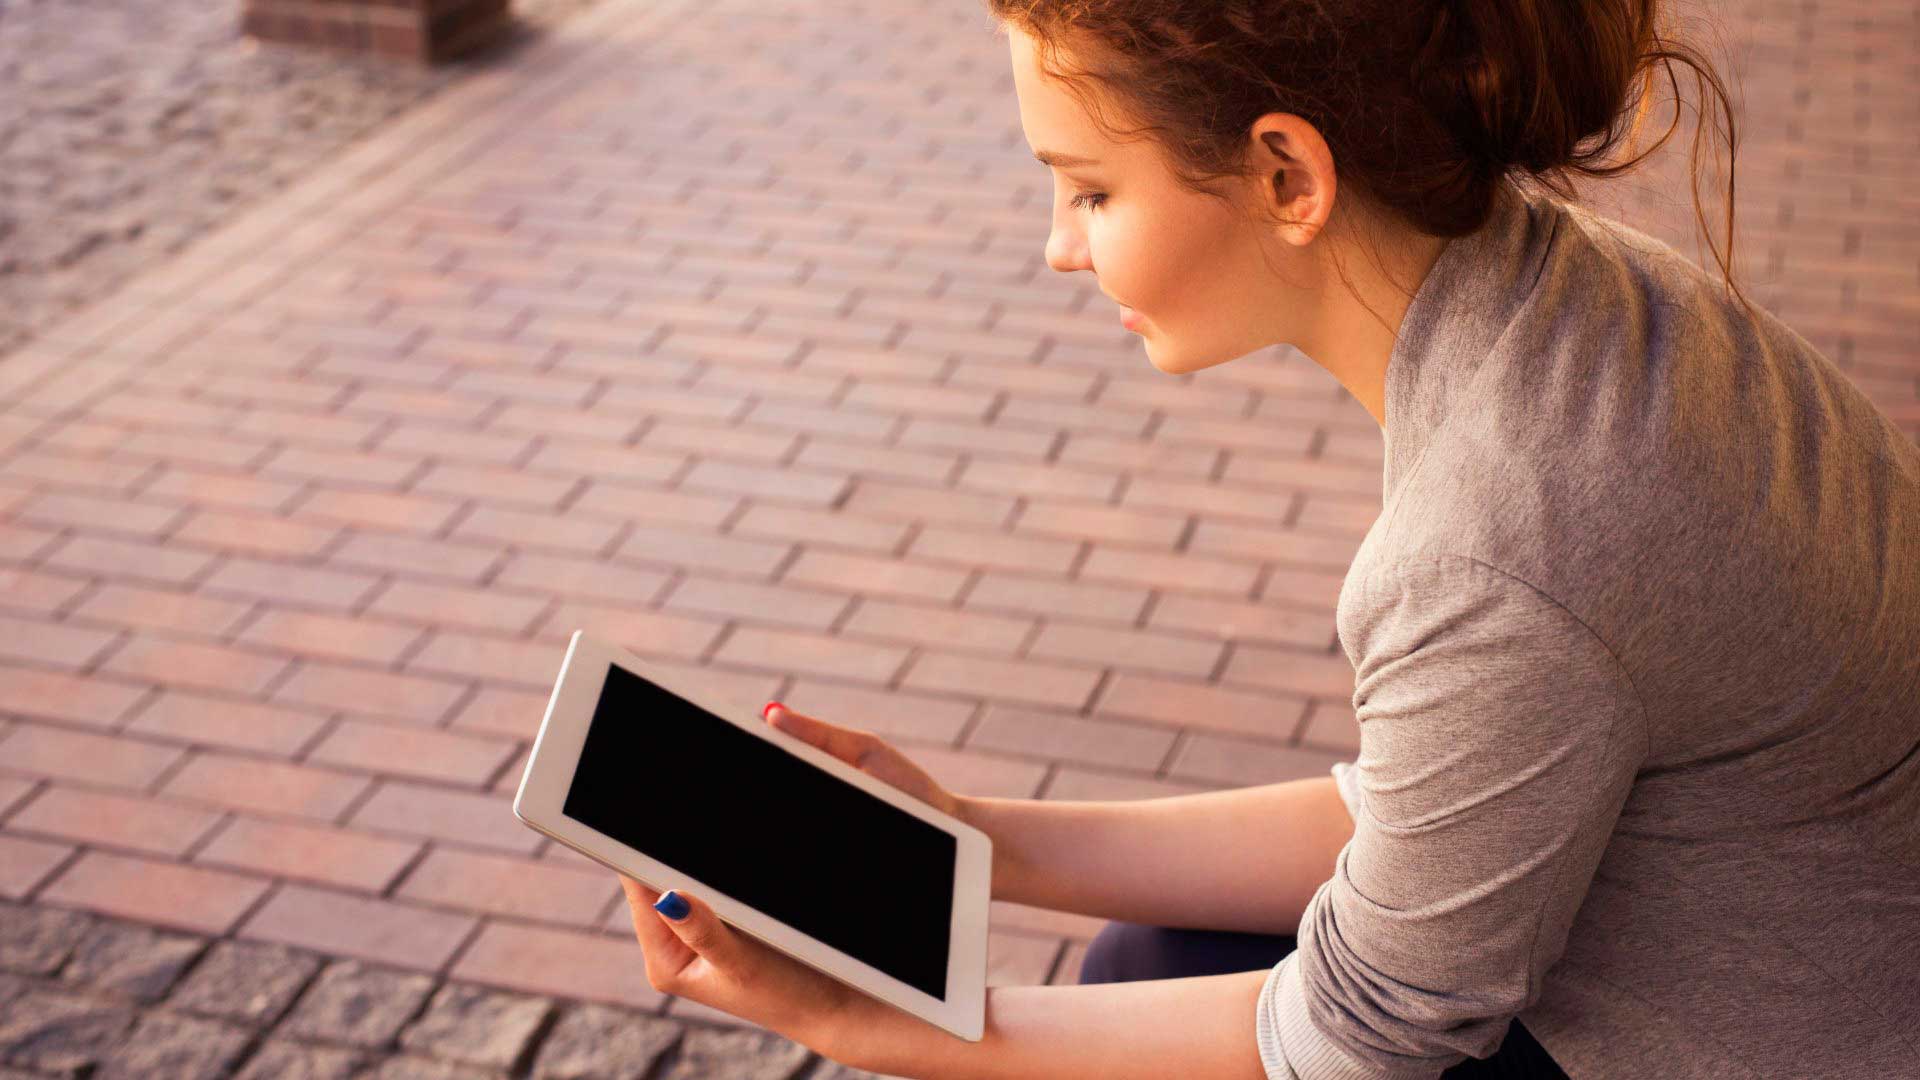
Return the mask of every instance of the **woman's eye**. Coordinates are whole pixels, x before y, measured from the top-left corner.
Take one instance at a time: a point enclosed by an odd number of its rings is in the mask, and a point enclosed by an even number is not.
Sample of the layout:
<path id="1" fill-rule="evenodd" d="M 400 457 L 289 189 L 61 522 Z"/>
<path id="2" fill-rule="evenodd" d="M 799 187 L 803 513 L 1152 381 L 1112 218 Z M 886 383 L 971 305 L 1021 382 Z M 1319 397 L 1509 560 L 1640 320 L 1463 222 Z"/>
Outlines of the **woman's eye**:
<path id="1" fill-rule="evenodd" d="M 1070 201 L 1070 205 L 1076 209 L 1081 208 L 1096 209 L 1105 202 L 1107 196 L 1099 193 L 1081 193 L 1075 195 Z"/>

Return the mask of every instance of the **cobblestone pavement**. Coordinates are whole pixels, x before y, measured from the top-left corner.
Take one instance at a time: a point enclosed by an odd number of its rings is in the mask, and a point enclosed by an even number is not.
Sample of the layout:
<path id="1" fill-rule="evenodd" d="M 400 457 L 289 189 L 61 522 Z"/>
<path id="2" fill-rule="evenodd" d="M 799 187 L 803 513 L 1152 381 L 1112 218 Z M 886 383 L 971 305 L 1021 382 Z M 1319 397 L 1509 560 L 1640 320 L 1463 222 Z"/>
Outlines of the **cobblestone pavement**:
<path id="1" fill-rule="evenodd" d="M 705 1080 L 855 1080 L 873 1075 L 847 1069 L 773 1033 L 682 1023 L 626 1008 L 506 992 L 265 943 L 217 940 L 54 907 L 25 908 L 0 902 L 0 1059 L 0 1078 L 52 1075 L 163 1080 L 348 1080 L 497 1080 L 522 1076 L 540 1080 Z"/>
<path id="2" fill-rule="evenodd" d="M 1345 567 L 1379 509 L 1380 431 L 1326 373 L 1287 349 L 1175 378 L 1154 371 L 1088 279 L 1045 269 L 1047 174 L 1026 155 L 1003 49 L 973 3 L 601 0 L 514 59 L 452 85 L 0 361 L 0 893 L 37 913 L 75 911 L 517 994 L 628 1009 L 674 1023 L 730 1020 L 649 988 L 613 876 L 518 824 L 508 805 L 568 634 L 601 631 L 666 666 L 726 672 L 745 702 L 771 699 L 886 735 L 962 793 L 1056 799 L 1138 798 L 1318 775 L 1357 750 L 1350 669 L 1335 646 L 1333 608 Z M 1916 312 L 1915 9 L 1859 1 L 1728 6 L 1725 31 L 1746 100 L 1739 174 L 1742 274 L 1753 294 L 1826 351 L 1906 430 L 1920 434 Z M 993 985 L 1073 982 L 1097 920 L 995 902 L 988 961 Z M 1688 248 L 1691 213 L 1672 153 L 1605 195 L 1633 222 Z"/>
<path id="3" fill-rule="evenodd" d="M 478 68 L 507 63 L 517 49 L 592 0 L 516 0 L 516 27 L 485 52 L 433 68 L 254 42 L 240 34 L 238 1 L 180 3 L 167 0 L 0 0 L 0 356 L 77 307 L 110 294 L 131 275 L 180 249 L 233 212 L 321 166 L 330 154 L 408 106 Z"/>

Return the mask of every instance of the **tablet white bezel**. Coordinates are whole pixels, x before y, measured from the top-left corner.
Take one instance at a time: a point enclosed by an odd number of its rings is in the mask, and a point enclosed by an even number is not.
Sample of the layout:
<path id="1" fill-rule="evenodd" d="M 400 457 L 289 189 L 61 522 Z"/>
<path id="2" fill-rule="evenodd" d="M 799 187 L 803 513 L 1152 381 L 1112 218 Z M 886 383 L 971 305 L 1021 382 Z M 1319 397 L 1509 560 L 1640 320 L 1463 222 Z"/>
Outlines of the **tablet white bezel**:
<path id="1" fill-rule="evenodd" d="M 717 680 L 667 671 L 612 643 L 577 630 L 573 633 L 512 807 L 524 824 L 661 892 L 673 887 L 698 894 L 729 924 L 780 951 L 971 1042 L 983 1038 L 992 843 L 987 834 L 764 722 L 753 707 L 732 697 Z M 955 836 L 957 844 L 945 1000 L 938 999 L 735 899 L 713 887 L 561 813 L 610 664 L 616 664 L 853 785 Z"/>

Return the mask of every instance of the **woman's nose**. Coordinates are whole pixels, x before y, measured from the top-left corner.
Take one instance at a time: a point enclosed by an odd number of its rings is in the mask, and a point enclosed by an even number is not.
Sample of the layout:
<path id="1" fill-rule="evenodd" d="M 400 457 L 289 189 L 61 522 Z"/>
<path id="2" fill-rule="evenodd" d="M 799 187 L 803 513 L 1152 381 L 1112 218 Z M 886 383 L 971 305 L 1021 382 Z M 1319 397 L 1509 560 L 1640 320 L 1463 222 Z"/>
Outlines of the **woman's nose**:
<path id="1" fill-rule="evenodd" d="M 1055 228 L 1050 235 L 1046 247 L 1046 261 L 1050 268 L 1056 272 L 1067 273 L 1091 268 L 1084 238 L 1071 231 Z"/>

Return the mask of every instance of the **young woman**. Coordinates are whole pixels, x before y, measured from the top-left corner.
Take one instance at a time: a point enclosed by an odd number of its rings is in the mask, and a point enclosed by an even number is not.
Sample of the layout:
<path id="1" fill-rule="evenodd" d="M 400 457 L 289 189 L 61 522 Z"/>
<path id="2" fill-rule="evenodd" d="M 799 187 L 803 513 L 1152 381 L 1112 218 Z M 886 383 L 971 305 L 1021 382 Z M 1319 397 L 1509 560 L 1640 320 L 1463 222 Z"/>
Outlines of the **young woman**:
<path id="1" fill-rule="evenodd" d="M 1711 66 L 1661 36 L 1650 0 L 1242 0 L 990 0 L 1008 40 L 1024 133 L 1056 180 L 1049 264 L 1094 273 L 1163 372 L 1191 372 L 1287 342 L 1327 369 L 1382 425 L 1384 502 L 1338 597 L 1339 641 L 1354 666 L 1360 757 L 1323 779 L 1120 804 L 955 797 L 876 736 L 778 709 L 769 720 L 985 830 L 995 839 L 995 896 L 1114 920 L 1092 943 L 1079 987 L 995 987 L 982 1042 L 956 1040 L 733 933 L 692 896 L 645 913 L 658 895 L 624 878 L 653 985 L 760 1023 L 854 1066 L 913 1078 L 997 1078 L 1858 1077 L 1920 1076 L 1920 451 L 1802 337 L 1743 299 L 1726 272 L 1720 280 L 1644 234 L 1581 209 L 1560 186 L 1569 174 L 1608 175 L 1607 154 L 1632 132 L 1655 68 L 1686 64 L 1720 94 Z"/>

